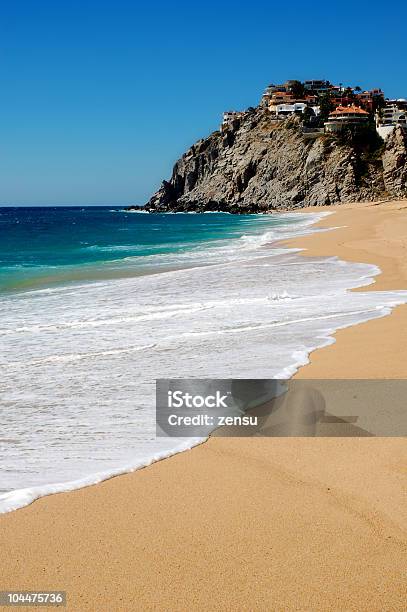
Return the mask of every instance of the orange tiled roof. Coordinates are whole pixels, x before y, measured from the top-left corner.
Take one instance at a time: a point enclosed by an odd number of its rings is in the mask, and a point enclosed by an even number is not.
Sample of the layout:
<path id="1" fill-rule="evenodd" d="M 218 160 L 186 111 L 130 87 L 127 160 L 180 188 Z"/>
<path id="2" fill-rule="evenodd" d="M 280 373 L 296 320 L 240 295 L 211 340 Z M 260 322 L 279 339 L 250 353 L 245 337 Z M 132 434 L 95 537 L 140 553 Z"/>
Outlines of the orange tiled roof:
<path id="1" fill-rule="evenodd" d="M 344 106 L 339 106 L 330 114 L 334 116 L 346 114 L 353 114 L 368 115 L 369 113 L 363 109 L 352 105 L 353 106 L 342 107 Z"/>

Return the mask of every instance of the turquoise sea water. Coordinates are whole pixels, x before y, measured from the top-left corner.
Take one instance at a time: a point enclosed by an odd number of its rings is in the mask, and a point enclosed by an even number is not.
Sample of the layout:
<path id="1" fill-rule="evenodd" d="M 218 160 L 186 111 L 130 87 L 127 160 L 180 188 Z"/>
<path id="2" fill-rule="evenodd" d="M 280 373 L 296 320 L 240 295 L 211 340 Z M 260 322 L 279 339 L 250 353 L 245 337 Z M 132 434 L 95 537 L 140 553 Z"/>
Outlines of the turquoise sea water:
<path id="1" fill-rule="evenodd" d="M 225 240 L 238 238 L 249 232 L 252 236 L 263 232 L 265 227 L 282 225 L 281 218 L 261 215 L 239 216 L 221 213 L 205 214 L 160 214 L 154 215 L 126 212 L 122 208 L 102 207 L 36 207 L 22 208 L 0 208 L 0 290 L 18 290 L 72 281 L 135 275 L 155 271 L 164 267 L 187 267 L 193 264 L 194 258 L 185 257 L 207 247 L 223 246 Z M 283 222 L 295 223 L 297 219 L 291 218 Z"/>

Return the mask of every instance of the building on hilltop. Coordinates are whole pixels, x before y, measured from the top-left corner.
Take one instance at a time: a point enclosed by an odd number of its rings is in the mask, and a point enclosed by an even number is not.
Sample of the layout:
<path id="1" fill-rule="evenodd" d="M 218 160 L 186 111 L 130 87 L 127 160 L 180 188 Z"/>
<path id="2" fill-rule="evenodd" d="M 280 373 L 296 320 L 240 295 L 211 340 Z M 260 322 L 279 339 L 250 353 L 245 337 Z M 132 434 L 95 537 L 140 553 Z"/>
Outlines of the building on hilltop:
<path id="1" fill-rule="evenodd" d="M 302 100 L 294 100 L 291 102 L 278 104 L 271 102 L 268 108 L 272 118 L 278 120 L 282 120 L 292 115 L 304 115 L 308 110 L 308 121 L 311 117 L 316 118 L 319 114 L 320 110 L 320 106 L 310 106 L 306 101 Z"/>
<path id="2" fill-rule="evenodd" d="M 329 99 L 332 106 L 334 108 L 341 106 L 342 107 L 353 106 L 355 103 L 355 97 L 345 93 L 341 95 L 335 92 L 335 95 L 330 95 Z"/>
<path id="3" fill-rule="evenodd" d="M 223 113 L 221 128 L 221 129 L 225 129 L 226 127 L 231 125 L 234 121 L 241 119 L 244 115 L 245 113 L 242 111 L 227 111 Z"/>
<path id="4" fill-rule="evenodd" d="M 296 80 L 288 80 L 283 84 L 278 85 L 272 84 L 268 85 L 263 94 L 260 103 L 263 106 L 267 106 L 272 97 L 277 94 L 290 96 L 297 97 L 301 96 L 304 92 L 303 85 L 300 81 Z M 285 104 L 287 101 L 284 101 Z"/>
<path id="5" fill-rule="evenodd" d="M 273 84 L 269 84 L 266 88 L 264 92 L 264 95 L 270 95 L 278 91 L 282 91 L 286 92 L 288 91 L 285 84 L 279 84 L 281 85 Z"/>
<path id="6" fill-rule="evenodd" d="M 291 115 L 296 114 L 302 114 L 307 106 L 306 102 L 295 102 L 291 104 L 280 104 L 276 105 L 275 109 L 275 113 L 278 118 L 284 118 Z"/>
<path id="7" fill-rule="evenodd" d="M 385 107 L 392 106 L 396 106 L 399 110 L 406 111 L 407 111 L 407 100 L 403 98 L 399 98 L 401 99 L 386 99 L 385 103 Z"/>
<path id="8" fill-rule="evenodd" d="M 330 82 L 326 80 L 305 80 L 304 83 L 304 89 L 308 92 L 320 93 L 328 91 L 331 86 Z"/>
<path id="9" fill-rule="evenodd" d="M 279 85 L 271 84 L 266 87 L 263 93 L 260 103 L 261 106 L 268 106 L 269 103 L 273 95 L 277 94 L 277 93 L 281 95 L 289 93 L 285 85 L 283 84 Z"/>
<path id="10" fill-rule="evenodd" d="M 381 89 L 376 89 L 368 91 L 357 92 L 356 90 L 332 87 L 329 91 L 330 101 L 333 106 L 351 106 L 355 105 L 362 108 L 370 113 L 374 113 L 377 108 L 384 105 L 384 94 Z"/>
<path id="11" fill-rule="evenodd" d="M 398 107 L 395 103 L 390 105 L 386 105 L 381 111 L 382 111 L 379 115 L 381 119 L 380 122 L 384 125 L 406 124 L 406 112 Z"/>
<path id="12" fill-rule="evenodd" d="M 376 128 L 379 135 L 384 139 L 386 139 L 396 126 L 400 126 L 407 131 L 407 101 L 403 100 L 398 101 L 388 101 L 385 107 L 378 110 L 376 114 Z"/>
<path id="13" fill-rule="evenodd" d="M 290 92 L 280 91 L 274 91 L 269 98 L 267 107 L 270 113 L 277 118 L 282 118 L 289 115 L 303 113 L 308 106 L 312 109 L 312 114 L 319 115 L 318 97 L 313 95 L 308 95 L 301 98 L 296 98 L 294 94 Z"/>
<path id="14" fill-rule="evenodd" d="M 294 114 L 301 115 L 304 123 L 304 129 L 319 129 L 329 133 L 339 132 L 346 128 L 356 131 L 366 128 L 374 128 L 374 117 L 376 120 L 376 126 L 378 133 L 384 137 L 398 124 L 407 129 L 407 99 L 393 100 L 385 99 L 384 92 L 379 88 L 362 91 L 360 87 L 351 87 L 343 84 L 335 85 L 327 80 L 307 80 L 303 82 L 296 80 L 289 80 L 281 84 L 268 84 L 262 96 L 259 107 L 269 112 L 276 125 L 286 117 Z M 243 117 L 246 112 L 229 111 L 224 113 L 221 129 L 225 130 Z"/>
<path id="15" fill-rule="evenodd" d="M 318 106 L 319 100 L 318 96 L 313 94 L 306 94 L 304 97 L 304 98 L 306 102 L 309 106 Z"/>
<path id="16" fill-rule="evenodd" d="M 363 91 L 358 87 L 346 87 L 342 84 L 338 85 L 333 85 L 329 80 L 306 80 L 303 82 L 296 80 L 288 80 L 282 84 L 272 84 L 268 85 L 263 94 L 261 103 L 268 102 L 273 94 L 280 93 L 292 94 L 296 97 L 304 97 L 310 95 L 319 96 L 328 94 L 337 101 L 343 99 L 343 105 L 348 104 L 345 100 L 349 99 L 361 106 L 369 112 L 375 111 L 380 104 L 380 100 L 384 102 L 384 92 L 379 88 Z"/>
<path id="17" fill-rule="evenodd" d="M 276 91 L 271 94 L 269 99 L 270 103 L 277 103 L 275 104 L 284 103 L 290 103 L 293 101 L 294 97 L 292 93 L 283 91 Z"/>
<path id="18" fill-rule="evenodd" d="M 384 105 L 384 92 L 380 89 L 372 89 L 372 90 L 355 93 L 355 98 L 358 103 L 362 107 L 369 112 L 375 112 L 377 108 Z"/>
<path id="19" fill-rule="evenodd" d="M 272 94 L 266 101 L 266 105 L 268 109 L 272 114 L 276 114 L 276 110 L 278 105 L 285 104 L 291 104 L 295 102 L 294 98 L 292 94 L 281 91 L 277 91 Z"/>
<path id="20" fill-rule="evenodd" d="M 327 122 L 324 123 L 325 133 L 335 133 L 340 132 L 345 129 L 349 129 L 353 131 L 359 131 L 370 127 L 370 116 L 368 112 L 361 108 L 353 105 L 347 107 L 343 106 L 337 107 L 334 111 L 330 113 Z"/>

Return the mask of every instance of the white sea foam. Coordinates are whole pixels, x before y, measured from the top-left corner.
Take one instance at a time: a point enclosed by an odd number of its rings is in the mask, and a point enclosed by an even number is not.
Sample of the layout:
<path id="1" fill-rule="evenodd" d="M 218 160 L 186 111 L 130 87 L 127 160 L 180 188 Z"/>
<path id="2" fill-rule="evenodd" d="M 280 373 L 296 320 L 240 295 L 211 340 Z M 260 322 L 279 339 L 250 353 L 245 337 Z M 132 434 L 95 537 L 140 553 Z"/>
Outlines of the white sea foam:
<path id="1" fill-rule="evenodd" d="M 0 496 L 0 513 L 7 513 L 30 504 L 38 498 L 57 493 L 70 491 L 99 483 L 112 477 L 122 474 L 129 473 L 147 466 L 178 453 L 188 450 L 206 440 L 202 438 L 188 438 L 181 440 L 173 440 L 171 447 L 162 449 L 162 450 L 121 467 L 110 470 L 99 472 L 68 482 L 42 485 L 13 490 Z"/>
<path id="2" fill-rule="evenodd" d="M 0 406 L 3 427 L 0 436 L 0 513 L 26 505 L 40 496 L 88 485 L 118 474 L 136 469 L 199 443 L 201 439 L 155 439 L 154 405 L 154 382 L 156 378 L 265 378 L 288 377 L 307 362 L 310 351 L 333 342 L 332 334 L 338 329 L 388 314 L 395 305 L 407 302 L 407 292 L 348 292 L 352 288 L 369 284 L 380 271 L 376 266 L 343 262 L 335 258 L 302 258 L 297 250 L 274 245 L 275 240 L 314 231 L 311 224 L 321 216 L 288 214 L 286 225 L 272 228 L 265 222 L 263 233 L 203 246 L 171 257 L 184 268 L 155 274 L 73 285 L 4 296 L 0 304 L 2 394 Z M 166 256 L 152 256 L 144 259 L 159 266 Z M 252 228 L 258 227 L 262 220 L 255 217 Z"/>

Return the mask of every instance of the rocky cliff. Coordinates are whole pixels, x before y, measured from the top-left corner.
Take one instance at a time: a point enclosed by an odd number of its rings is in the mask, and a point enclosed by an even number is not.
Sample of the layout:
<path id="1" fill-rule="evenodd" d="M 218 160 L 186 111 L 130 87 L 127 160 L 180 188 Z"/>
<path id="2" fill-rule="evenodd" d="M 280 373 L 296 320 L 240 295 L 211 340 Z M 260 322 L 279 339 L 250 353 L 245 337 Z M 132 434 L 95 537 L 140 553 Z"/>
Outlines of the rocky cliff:
<path id="1" fill-rule="evenodd" d="M 385 143 L 372 131 L 357 135 L 343 134 L 338 137 L 325 134 L 304 133 L 300 118 L 292 117 L 276 125 L 266 110 L 252 109 L 222 132 L 216 132 L 192 146 L 175 164 L 171 179 L 163 182 L 161 187 L 144 207 L 150 211 L 186 211 L 223 210 L 240 213 L 284 209 L 293 209 L 306 206 L 331 204 L 406 195 L 407 189 L 407 137 L 401 129 L 397 127 Z"/>

